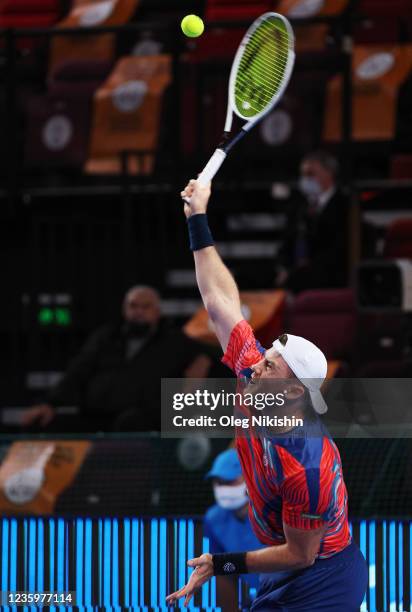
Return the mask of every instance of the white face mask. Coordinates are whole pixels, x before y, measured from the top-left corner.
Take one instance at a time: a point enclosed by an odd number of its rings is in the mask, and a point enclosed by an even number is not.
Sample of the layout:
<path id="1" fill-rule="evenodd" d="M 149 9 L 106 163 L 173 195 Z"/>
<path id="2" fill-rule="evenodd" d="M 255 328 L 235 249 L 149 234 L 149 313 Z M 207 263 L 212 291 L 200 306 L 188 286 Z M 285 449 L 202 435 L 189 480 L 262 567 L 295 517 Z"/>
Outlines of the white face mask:
<path id="1" fill-rule="evenodd" d="M 230 510 L 236 510 L 245 505 L 248 501 L 246 484 L 244 482 L 238 485 L 214 485 L 214 492 L 216 503 L 222 508 Z"/>
<path id="2" fill-rule="evenodd" d="M 322 191 L 321 185 L 319 184 L 318 180 L 312 177 L 302 176 L 299 181 L 299 188 L 302 193 L 309 199 L 316 199 L 321 195 Z"/>

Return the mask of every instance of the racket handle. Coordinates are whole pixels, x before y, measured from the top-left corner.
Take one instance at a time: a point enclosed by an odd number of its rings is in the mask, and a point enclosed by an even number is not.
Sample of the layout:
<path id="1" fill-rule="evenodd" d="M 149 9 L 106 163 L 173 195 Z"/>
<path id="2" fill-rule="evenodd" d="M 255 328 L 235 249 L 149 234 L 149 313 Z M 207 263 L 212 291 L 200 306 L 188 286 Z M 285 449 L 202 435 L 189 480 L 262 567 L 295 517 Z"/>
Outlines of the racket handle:
<path id="1" fill-rule="evenodd" d="M 201 186 L 205 186 L 212 180 L 220 168 L 226 158 L 226 154 L 223 150 L 218 148 L 214 153 L 205 167 L 197 179 Z"/>
<path id="2" fill-rule="evenodd" d="M 218 148 L 215 151 L 203 170 L 198 177 L 197 180 L 201 186 L 206 186 L 214 177 L 218 171 L 225 159 L 227 155 L 223 150 Z M 183 198 L 186 203 L 190 204 L 191 198 Z"/>

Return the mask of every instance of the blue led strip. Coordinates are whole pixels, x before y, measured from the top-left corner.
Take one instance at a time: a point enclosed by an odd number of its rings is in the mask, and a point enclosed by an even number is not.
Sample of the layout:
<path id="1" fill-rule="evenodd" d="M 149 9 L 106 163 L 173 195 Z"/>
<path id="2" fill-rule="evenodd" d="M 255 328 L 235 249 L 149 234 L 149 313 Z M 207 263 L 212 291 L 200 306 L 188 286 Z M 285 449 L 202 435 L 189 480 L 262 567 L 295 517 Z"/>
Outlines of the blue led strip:
<path id="1" fill-rule="evenodd" d="M 84 552 L 85 556 L 84 569 L 84 603 L 87 605 L 91 605 L 92 601 L 92 519 L 86 519 L 85 524 L 85 538 L 84 545 L 85 549 Z"/>
<path id="2" fill-rule="evenodd" d="M 28 532 L 27 534 L 28 527 L 28 523 L 27 519 L 24 519 L 23 523 L 24 529 L 24 580 L 23 587 L 24 585 L 24 590 L 28 590 L 27 580 L 28 572 Z"/>
<path id="3" fill-rule="evenodd" d="M 65 550 L 68 552 L 65 555 L 65 579 L 64 590 L 69 591 L 69 570 L 70 560 L 69 555 L 70 547 L 70 542 L 69 538 L 70 538 L 69 528 L 71 522 L 71 527 L 74 528 L 74 521 L 72 520 L 66 522 L 65 537 Z"/>
<path id="4" fill-rule="evenodd" d="M 8 519 L 2 519 L 2 539 L 1 543 L 2 551 L 2 557 L 1 578 L 2 576 L 1 585 L 1 590 L 4 592 L 9 590 L 8 585 L 8 572 L 9 566 L 8 562 L 9 540 L 9 523 Z"/>
<path id="5" fill-rule="evenodd" d="M 391 608 L 396 609 L 396 561 L 395 557 L 396 543 L 396 539 L 395 522 L 390 520 L 389 531 L 389 586 L 390 604 Z"/>
<path id="6" fill-rule="evenodd" d="M 179 585 L 183 586 L 186 582 L 187 578 L 186 565 L 186 520 L 179 520 L 179 549 L 178 572 L 178 577 Z M 179 600 L 179 607 L 183 609 L 184 598 Z"/>
<path id="7" fill-rule="evenodd" d="M 158 554 L 158 523 L 157 519 L 152 519 L 151 524 L 151 577 L 151 604 L 152 608 L 156 608 L 158 605 L 158 569 L 159 565 Z"/>
<path id="8" fill-rule="evenodd" d="M 214 575 L 211 580 L 211 590 L 210 588 L 211 596 L 211 604 L 212 610 L 216 610 L 217 609 L 216 592 L 216 578 Z"/>
<path id="9" fill-rule="evenodd" d="M 386 521 L 382 521 L 382 537 L 383 559 L 383 570 L 382 574 L 383 578 L 383 603 L 386 607 L 387 597 L 387 581 L 386 570 L 387 562 L 386 539 Z"/>
<path id="10" fill-rule="evenodd" d="M 189 519 L 187 522 L 187 560 L 191 559 L 195 557 L 194 546 L 194 525 L 193 520 Z M 194 597 L 190 600 L 189 609 L 194 610 Z M 189 569 L 190 574 L 193 570 Z"/>
<path id="11" fill-rule="evenodd" d="M 376 607 L 376 546 L 375 542 L 376 530 L 376 521 L 370 521 L 369 524 L 369 592 L 370 608 L 369 612 L 377 612 Z"/>
<path id="12" fill-rule="evenodd" d="M 159 562 L 159 573 L 160 577 L 159 584 L 159 607 L 165 607 L 165 600 L 168 593 L 166 592 L 167 584 L 167 521 L 164 519 L 160 519 L 160 534 L 159 538 L 160 546 L 159 553 L 160 557 Z"/>
<path id="13" fill-rule="evenodd" d="M 80 606 L 84 605 L 83 588 L 83 578 L 84 574 L 83 563 L 84 559 L 83 542 L 83 532 L 84 526 L 83 519 L 76 519 L 76 605 Z"/>
<path id="14" fill-rule="evenodd" d="M 125 518 L 123 522 L 124 544 L 124 605 L 129 608 L 130 605 L 130 541 L 130 520 Z"/>
<path id="15" fill-rule="evenodd" d="M 44 527 L 44 523 L 43 519 L 37 519 L 37 587 L 37 591 L 41 592 L 44 591 Z"/>
<path id="16" fill-rule="evenodd" d="M 104 533 L 103 556 L 103 604 L 107 609 L 111 604 L 111 582 L 110 578 L 111 574 L 111 519 L 104 519 Z"/>
<path id="17" fill-rule="evenodd" d="M 17 532 L 17 519 L 11 519 L 10 540 L 10 569 L 9 573 L 10 581 L 10 591 L 17 591 Z"/>
<path id="18" fill-rule="evenodd" d="M 398 529 L 398 556 L 399 572 L 398 576 L 399 583 L 398 581 L 399 595 L 399 609 L 401 610 L 405 609 L 403 607 L 403 524 L 401 521 L 397 523 Z"/>
<path id="19" fill-rule="evenodd" d="M 29 567 L 28 586 L 28 590 L 33 593 L 36 589 L 35 581 L 36 577 L 36 523 L 35 519 L 30 519 L 29 522 Z"/>
<path id="20" fill-rule="evenodd" d="M 57 522 L 57 586 L 56 584 L 57 591 L 64 591 L 64 580 L 65 558 L 65 524 L 64 519 L 59 518 Z"/>
<path id="21" fill-rule="evenodd" d="M 206 609 L 210 607 L 210 581 L 207 581 L 202 587 L 202 608 Z M 209 552 L 209 538 L 205 537 L 203 537 L 202 544 L 202 550 L 205 554 Z"/>
<path id="22" fill-rule="evenodd" d="M 55 523 L 54 519 L 49 519 L 49 539 L 50 561 L 50 565 L 49 570 L 50 572 L 49 577 L 50 591 L 54 591 L 55 589 L 54 574 L 55 576 Z"/>
<path id="23" fill-rule="evenodd" d="M 178 556 L 178 527 L 177 520 L 174 520 L 173 525 L 174 545 L 173 556 L 174 578 L 174 584 L 171 584 L 171 591 L 177 590 L 180 586 L 178 580 L 177 568 Z"/>
<path id="24" fill-rule="evenodd" d="M 139 523 L 138 519 L 132 519 L 131 532 L 132 532 L 131 537 L 131 600 L 129 604 L 136 607 L 142 603 L 138 599 L 139 570 L 139 549 L 138 545 L 139 531 Z"/>
<path id="25" fill-rule="evenodd" d="M 103 553 L 102 549 L 103 541 L 103 524 L 102 519 L 98 519 L 98 562 L 99 584 L 99 592 L 98 596 L 99 600 L 99 606 L 102 606 L 102 583 L 103 579 L 102 564 L 102 559 Z"/>
<path id="26" fill-rule="evenodd" d="M 140 604 L 144 610 L 145 600 L 144 578 L 145 574 L 145 566 L 144 543 L 144 520 L 139 520 L 140 539 L 139 546 L 140 552 L 139 550 L 140 560 L 139 566 L 140 578 Z"/>
<path id="27" fill-rule="evenodd" d="M 409 574 L 410 572 L 409 578 L 409 582 L 411 586 L 412 584 L 412 522 L 410 522 L 409 525 Z M 411 609 L 412 611 L 412 606 Z"/>
<path id="28" fill-rule="evenodd" d="M 366 522 L 361 520 L 360 525 L 360 549 L 365 559 L 367 559 L 367 551 L 366 530 Z M 367 602 L 366 593 L 363 601 L 362 604 L 363 607 L 366 606 L 366 600 Z"/>
<path id="29" fill-rule="evenodd" d="M 113 606 L 119 606 L 119 556 L 118 527 L 118 523 L 117 519 L 114 519 L 112 525 L 112 602 Z"/>

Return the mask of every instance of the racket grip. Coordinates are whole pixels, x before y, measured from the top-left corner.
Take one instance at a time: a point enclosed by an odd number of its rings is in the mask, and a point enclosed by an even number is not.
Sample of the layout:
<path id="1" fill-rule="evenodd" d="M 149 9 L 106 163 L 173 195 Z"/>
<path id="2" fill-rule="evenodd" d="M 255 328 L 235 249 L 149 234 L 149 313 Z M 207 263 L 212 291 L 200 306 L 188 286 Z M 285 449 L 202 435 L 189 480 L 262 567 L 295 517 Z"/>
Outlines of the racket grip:
<path id="1" fill-rule="evenodd" d="M 202 186 L 206 186 L 214 177 L 220 168 L 226 158 L 226 154 L 223 150 L 218 148 L 215 151 L 205 167 L 198 177 L 198 181 Z"/>

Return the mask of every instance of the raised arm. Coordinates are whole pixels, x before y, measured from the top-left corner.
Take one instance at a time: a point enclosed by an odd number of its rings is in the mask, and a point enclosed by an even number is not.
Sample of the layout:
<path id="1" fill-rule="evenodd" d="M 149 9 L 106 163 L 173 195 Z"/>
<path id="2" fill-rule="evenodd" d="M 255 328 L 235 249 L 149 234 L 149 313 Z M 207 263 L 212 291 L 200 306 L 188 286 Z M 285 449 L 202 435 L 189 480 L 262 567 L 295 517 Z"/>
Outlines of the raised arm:
<path id="1" fill-rule="evenodd" d="M 194 253 L 197 283 L 206 309 L 215 327 L 216 334 L 223 349 L 225 351 L 233 328 L 239 321 L 243 319 L 238 288 L 232 275 L 220 257 L 214 245 L 208 225 L 206 214 L 211 191 L 210 186 L 203 187 L 195 180 L 191 180 L 181 193 L 182 198 L 190 198 L 190 204 L 185 202 L 184 211 L 188 222 L 191 246 Z"/>

